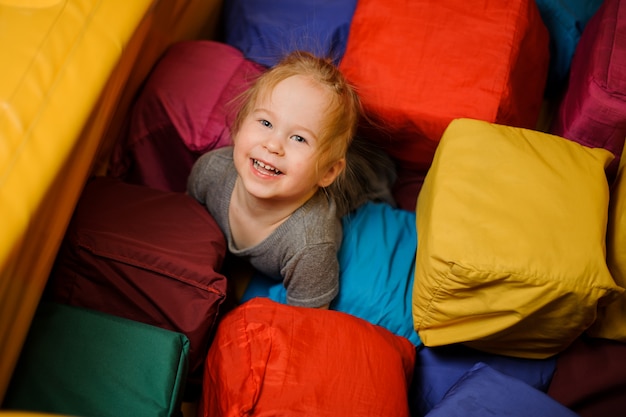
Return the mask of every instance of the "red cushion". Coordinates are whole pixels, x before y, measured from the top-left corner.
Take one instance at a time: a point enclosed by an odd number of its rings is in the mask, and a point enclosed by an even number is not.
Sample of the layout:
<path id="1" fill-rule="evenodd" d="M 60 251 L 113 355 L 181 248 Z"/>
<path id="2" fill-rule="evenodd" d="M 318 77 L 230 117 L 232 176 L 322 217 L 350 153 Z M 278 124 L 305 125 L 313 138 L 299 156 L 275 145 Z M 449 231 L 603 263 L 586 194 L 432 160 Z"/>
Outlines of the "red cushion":
<path id="1" fill-rule="evenodd" d="M 262 67 L 244 58 L 240 51 L 231 46 L 213 41 L 198 40 L 181 42 L 171 46 L 154 68 L 134 105 L 127 137 L 117 145 L 111 164 L 111 175 L 124 179 L 128 182 L 146 185 L 162 190 L 185 191 L 187 178 L 194 161 L 204 152 L 230 144 L 229 128 L 234 116 L 236 108 L 232 106 L 233 99 L 247 88 L 252 80 L 262 71 Z"/>
<path id="2" fill-rule="evenodd" d="M 58 255 L 51 279 L 50 288 L 55 301 L 88 308 L 183 333 L 190 341 L 190 371 L 200 368 L 205 358 L 211 334 L 218 312 L 226 293 L 226 278 L 219 273 L 226 251 L 225 239 L 215 221 L 201 205 L 185 194 L 160 191 L 107 178 L 97 178 L 87 184 L 77 206 Z"/>
<path id="3" fill-rule="evenodd" d="M 354 14 L 346 51 L 339 67 L 357 87 L 366 110 L 378 125 L 373 133 L 389 153 L 407 166 L 424 170 L 429 167 L 440 137 L 452 118 L 465 117 L 521 127 L 534 128 L 539 116 L 549 61 L 549 36 L 534 0 L 488 1 L 445 0 L 441 1 L 359 0 Z"/>
<path id="4" fill-rule="evenodd" d="M 577 142 L 589 147 L 602 147 L 612 152 L 617 157 L 606 170 L 610 182 L 615 178 L 626 135 L 626 49 L 626 1 L 616 0 L 605 0 L 584 29 L 572 60 L 569 82 L 564 96 L 560 103 L 551 131 L 555 134 Z"/>
<path id="5" fill-rule="evenodd" d="M 265 298 L 255 298 L 229 312 L 220 323 L 206 361 L 202 395 L 199 404 L 198 416 L 238 416 L 261 415 L 300 416 L 391 416 L 398 417 L 409 416 L 407 393 L 415 358 L 414 346 L 406 339 L 356 317 L 340 312 L 289 306 L 277 303 Z"/>

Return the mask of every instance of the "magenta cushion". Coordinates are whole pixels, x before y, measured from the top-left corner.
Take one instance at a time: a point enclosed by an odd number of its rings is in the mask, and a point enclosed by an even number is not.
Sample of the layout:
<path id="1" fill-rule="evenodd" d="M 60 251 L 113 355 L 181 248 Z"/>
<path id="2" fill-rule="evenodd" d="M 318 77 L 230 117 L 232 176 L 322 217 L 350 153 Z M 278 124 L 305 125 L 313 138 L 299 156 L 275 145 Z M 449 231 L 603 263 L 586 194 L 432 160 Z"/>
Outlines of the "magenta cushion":
<path id="1" fill-rule="evenodd" d="M 613 180 L 616 173 L 626 134 L 626 1 L 616 0 L 605 0 L 596 13 L 589 21 L 582 34 L 572 60 L 570 79 L 564 96 L 560 104 L 550 132 L 590 147 L 602 147 L 612 152 L 617 157 L 607 169 L 608 180 Z"/>
<path id="2" fill-rule="evenodd" d="M 231 101 L 249 86 L 250 82 L 262 71 L 262 67 L 244 58 L 241 52 L 229 45 L 212 41 L 182 41 L 171 46 L 157 64 L 147 80 L 133 108 L 126 137 L 118 144 L 111 162 L 111 175 L 132 183 L 145 185 L 162 190 L 184 191 L 192 163 L 204 152 L 230 144 L 229 128 L 236 110 Z"/>
<path id="3" fill-rule="evenodd" d="M 566 83 L 570 68 L 573 55 L 587 22 L 596 12 L 603 0 L 537 0 L 536 2 L 541 16 L 550 34 L 550 64 L 546 89 L 546 97 L 552 98 L 562 91 Z"/>

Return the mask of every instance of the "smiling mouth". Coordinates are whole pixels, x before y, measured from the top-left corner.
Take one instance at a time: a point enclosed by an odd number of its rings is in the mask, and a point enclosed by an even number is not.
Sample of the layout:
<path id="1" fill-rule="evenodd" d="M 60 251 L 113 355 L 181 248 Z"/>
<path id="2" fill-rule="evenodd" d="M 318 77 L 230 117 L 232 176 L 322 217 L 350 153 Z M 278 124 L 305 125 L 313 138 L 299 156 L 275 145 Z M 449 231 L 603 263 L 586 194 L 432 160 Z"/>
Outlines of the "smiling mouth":
<path id="1" fill-rule="evenodd" d="M 282 172 L 274 167 L 273 167 L 258 160 L 254 159 L 252 159 L 253 165 L 256 170 L 266 175 L 275 176 L 281 175 L 283 173 Z"/>

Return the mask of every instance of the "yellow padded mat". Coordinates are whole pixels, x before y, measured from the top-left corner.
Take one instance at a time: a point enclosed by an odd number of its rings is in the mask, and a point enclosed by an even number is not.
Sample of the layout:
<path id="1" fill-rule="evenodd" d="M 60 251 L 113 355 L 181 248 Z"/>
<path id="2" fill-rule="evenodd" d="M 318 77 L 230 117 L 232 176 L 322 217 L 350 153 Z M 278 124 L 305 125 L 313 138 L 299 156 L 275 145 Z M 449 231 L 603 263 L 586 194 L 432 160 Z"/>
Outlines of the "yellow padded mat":
<path id="1" fill-rule="evenodd" d="M 0 68 L 0 359 L 0 398 L 1 402 L 35 309 L 38 303 L 59 245 L 81 190 L 96 161 L 106 160 L 106 150 L 119 132 L 122 119 L 137 88 L 163 50 L 174 41 L 205 35 L 207 28 L 214 27 L 219 13 L 220 1 L 159 0 L 0 0 L 0 48 L 3 64 Z"/>

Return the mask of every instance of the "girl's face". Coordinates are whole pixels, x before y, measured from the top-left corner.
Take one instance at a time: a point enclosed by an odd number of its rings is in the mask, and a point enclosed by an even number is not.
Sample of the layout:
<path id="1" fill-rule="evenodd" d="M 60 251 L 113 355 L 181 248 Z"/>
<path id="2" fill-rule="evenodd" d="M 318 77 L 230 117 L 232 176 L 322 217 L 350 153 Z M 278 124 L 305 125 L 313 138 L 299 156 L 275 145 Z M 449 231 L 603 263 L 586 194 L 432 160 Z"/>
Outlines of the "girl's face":
<path id="1" fill-rule="evenodd" d="M 260 199 L 268 199 L 301 205 L 315 193 L 317 189 L 331 184 L 344 166 L 345 160 L 337 161 L 329 167 L 319 163 L 318 147 L 328 105 L 329 93 L 305 77 L 296 75 L 279 82 L 273 89 L 259 96 L 251 112 L 244 120 L 234 139 L 234 163 L 245 189 L 252 195 Z"/>

